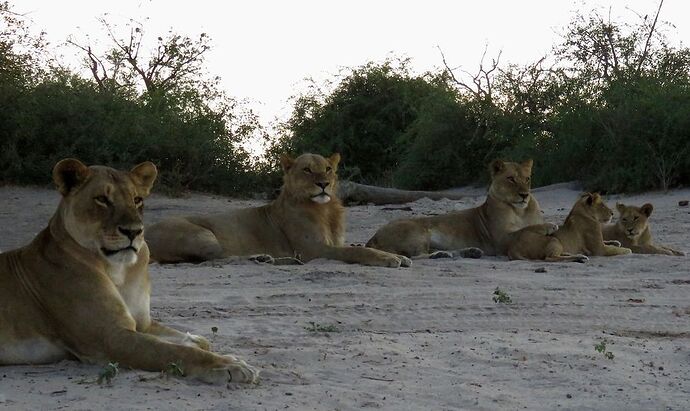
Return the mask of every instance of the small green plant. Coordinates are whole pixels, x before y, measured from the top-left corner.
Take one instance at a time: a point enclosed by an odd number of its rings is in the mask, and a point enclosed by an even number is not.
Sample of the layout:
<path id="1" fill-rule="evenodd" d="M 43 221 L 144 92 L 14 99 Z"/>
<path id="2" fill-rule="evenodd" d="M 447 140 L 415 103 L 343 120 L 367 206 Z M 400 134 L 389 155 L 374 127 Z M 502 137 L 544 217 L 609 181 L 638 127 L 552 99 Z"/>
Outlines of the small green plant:
<path id="1" fill-rule="evenodd" d="M 216 335 L 218 331 L 218 327 L 215 326 L 211 327 L 211 329 L 212 332 L 214 337 L 216 336 L 214 335 Z"/>
<path id="2" fill-rule="evenodd" d="M 610 359 L 608 360 L 613 360 L 615 356 L 611 351 L 607 351 L 607 342 L 605 339 L 594 345 L 595 350 L 598 352 L 603 354 L 605 358 Z"/>
<path id="3" fill-rule="evenodd" d="M 321 324 L 311 321 L 310 321 L 308 326 L 304 326 L 305 330 L 312 332 L 324 332 L 329 333 L 336 332 L 340 332 L 340 330 L 333 324 Z"/>
<path id="4" fill-rule="evenodd" d="M 184 371 L 182 367 L 179 363 L 174 362 L 170 362 L 166 367 L 166 369 L 162 372 L 168 377 L 172 376 L 175 377 L 183 377 L 184 375 Z"/>
<path id="5" fill-rule="evenodd" d="M 498 287 L 497 286 L 493 293 L 493 298 L 492 298 L 494 303 L 508 304 L 512 303 L 512 299 L 511 298 L 506 292 L 502 290 Z"/>
<path id="6" fill-rule="evenodd" d="M 110 362 L 100 371 L 96 382 L 99 384 L 105 383 L 109 385 L 114 378 L 119 374 L 119 364 L 116 362 Z"/>

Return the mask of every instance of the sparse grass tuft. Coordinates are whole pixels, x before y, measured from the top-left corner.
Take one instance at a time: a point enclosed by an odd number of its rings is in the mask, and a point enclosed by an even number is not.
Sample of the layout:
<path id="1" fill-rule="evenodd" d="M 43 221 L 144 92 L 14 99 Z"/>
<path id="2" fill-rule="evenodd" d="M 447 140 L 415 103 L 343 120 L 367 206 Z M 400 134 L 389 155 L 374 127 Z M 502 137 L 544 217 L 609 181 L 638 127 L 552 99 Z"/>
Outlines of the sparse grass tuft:
<path id="1" fill-rule="evenodd" d="M 107 383 L 106 384 L 110 385 L 112 380 L 119 374 L 119 364 L 116 362 L 111 362 L 104 366 L 100 372 L 96 382 L 99 384 Z"/>
<path id="2" fill-rule="evenodd" d="M 340 331 L 336 326 L 335 324 L 321 324 L 311 321 L 310 321 L 308 326 L 303 327 L 308 331 L 311 332 L 322 332 L 331 333 L 340 332 Z"/>
<path id="3" fill-rule="evenodd" d="M 166 368 L 163 372 L 167 378 L 168 377 L 172 376 L 175 377 L 183 377 L 184 375 L 184 371 L 180 363 L 172 362 L 168 364 Z"/>
<path id="4" fill-rule="evenodd" d="M 608 340 L 604 339 L 599 342 L 599 343 L 594 345 L 594 349 L 598 352 L 603 354 L 606 359 L 612 360 L 616 357 L 615 356 L 611 351 L 607 351 L 607 341 Z"/>
<path id="5" fill-rule="evenodd" d="M 493 298 L 492 298 L 494 303 L 508 304 L 512 303 L 512 299 L 511 298 L 506 292 L 502 290 L 498 287 L 497 286 L 493 293 Z"/>

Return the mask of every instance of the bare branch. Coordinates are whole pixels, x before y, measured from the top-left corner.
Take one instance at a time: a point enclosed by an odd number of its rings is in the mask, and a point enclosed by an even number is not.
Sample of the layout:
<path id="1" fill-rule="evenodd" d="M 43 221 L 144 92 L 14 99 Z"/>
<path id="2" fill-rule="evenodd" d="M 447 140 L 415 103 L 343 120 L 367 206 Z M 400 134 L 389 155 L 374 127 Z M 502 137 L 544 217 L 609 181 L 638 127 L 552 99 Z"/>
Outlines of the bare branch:
<path id="1" fill-rule="evenodd" d="M 639 60 L 637 68 L 637 73 L 640 74 L 642 66 L 647 56 L 648 48 L 656 26 L 657 22 L 664 0 L 660 0 L 660 2 L 654 19 L 652 24 L 647 38 L 645 44 L 644 48 Z"/>

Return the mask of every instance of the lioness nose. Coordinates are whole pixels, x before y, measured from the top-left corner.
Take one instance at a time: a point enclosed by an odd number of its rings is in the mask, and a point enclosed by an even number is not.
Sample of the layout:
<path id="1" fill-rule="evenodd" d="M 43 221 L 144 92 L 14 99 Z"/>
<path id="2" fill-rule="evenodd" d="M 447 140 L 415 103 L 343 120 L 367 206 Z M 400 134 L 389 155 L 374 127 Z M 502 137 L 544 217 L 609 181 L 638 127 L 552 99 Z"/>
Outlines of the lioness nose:
<path id="1" fill-rule="evenodd" d="M 138 236 L 143 232 L 143 228 L 134 228 L 136 229 L 121 227 L 117 227 L 120 232 L 131 240 L 132 240 Z"/>
<path id="2" fill-rule="evenodd" d="M 524 200 L 525 199 L 529 196 L 529 193 L 519 193 L 520 197 Z"/>
<path id="3" fill-rule="evenodd" d="M 327 182 L 317 182 L 316 185 L 323 189 L 324 189 L 331 183 Z"/>

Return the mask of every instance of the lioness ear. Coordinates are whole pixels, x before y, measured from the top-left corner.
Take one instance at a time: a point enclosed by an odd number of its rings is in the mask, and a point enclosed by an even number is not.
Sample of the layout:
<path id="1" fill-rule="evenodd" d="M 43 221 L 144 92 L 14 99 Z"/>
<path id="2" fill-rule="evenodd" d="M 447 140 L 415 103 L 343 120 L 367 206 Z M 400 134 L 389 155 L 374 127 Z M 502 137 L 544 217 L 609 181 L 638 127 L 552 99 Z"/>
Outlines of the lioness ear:
<path id="1" fill-rule="evenodd" d="M 54 167 L 52 173 L 53 180 L 61 194 L 65 196 L 72 190 L 82 184 L 86 179 L 90 173 L 89 168 L 77 159 L 70 158 L 59 161 Z"/>
<path id="2" fill-rule="evenodd" d="M 530 174 L 533 166 L 533 160 L 531 159 L 529 159 L 521 163 L 521 166 L 526 169 L 527 169 Z"/>
<path id="3" fill-rule="evenodd" d="M 339 153 L 333 153 L 328 159 L 334 169 L 337 169 L 337 167 L 341 159 L 341 157 Z"/>
<path id="4" fill-rule="evenodd" d="M 621 215 L 625 210 L 626 206 L 623 204 L 619 202 L 616 203 L 616 208 Z"/>
<path id="5" fill-rule="evenodd" d="M 490 167 L 490 171 L 492 176 L 493 176 L 501 171 L 505 168 L 505 164 L 503 160 L 498 159 L 491 161 Z"/>
<path id="6" fill-rule="evenodd" d="M 287 154 L 282 154 L 280 158 L 281 167 L 286 174 L 290 169 L 294 163 L 294 159 Z"/>
<path id="7" fill-rule="evenodd" d="M 587 205 L 592 205 L 594 202 L 594 195 L 591 193 L 584 193 L 580 198 L 585 200 Z"/>
<path id="8" fill-rule="evenodd" d="M 150 192 L 154 182 L 157 176 L 157 169 L 155 165 L 151 162 L 147 161 L 139 164 L 134 167 L 130 170 L 130 174 L 134 181 L 144 189 L 143 195 L 148 196 Z"/>
<path id="9" fill-rule="evenodd" d="M 641 212 L 645 214 L 648 218 L 650 216 L 653 210 L 653 205 L 649 203 L 645 203 L 641 208 Z"/>

